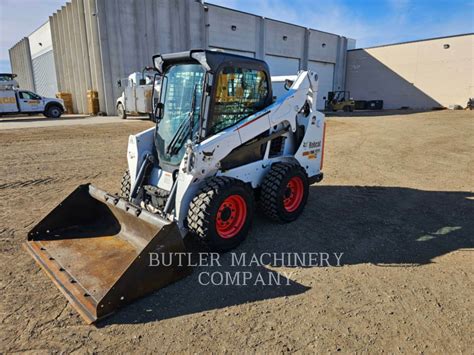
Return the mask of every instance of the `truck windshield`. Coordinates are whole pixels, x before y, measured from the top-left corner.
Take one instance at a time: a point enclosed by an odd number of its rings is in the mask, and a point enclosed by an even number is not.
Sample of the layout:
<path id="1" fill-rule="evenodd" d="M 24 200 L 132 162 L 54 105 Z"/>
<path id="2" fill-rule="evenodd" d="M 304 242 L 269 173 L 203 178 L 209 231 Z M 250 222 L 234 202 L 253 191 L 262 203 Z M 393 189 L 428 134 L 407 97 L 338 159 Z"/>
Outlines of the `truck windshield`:
<path id="1" fill-rule="evenodd" d="M 176 147 L 177 152 L 171 152 L 168 148 L 178 132 L 182 130 L 187 120 L 193 121 L 187 127 L 193 127 L 193 132 L 189 132 L 190 128 L 188 128 L 187 136 L 190 137 L 196 133 L 200 116 L 202 92 L 205 70 L 200 64 L 179 64 L 170 67 L 164 74 L 162 80 L 162 91 L 160 97 L 160 101 L 163 105 L 163 112 L 156 128 L 156 146 L 160 162 L 172 165 L 179 165 L 184 153 L 184 144 Z"/>

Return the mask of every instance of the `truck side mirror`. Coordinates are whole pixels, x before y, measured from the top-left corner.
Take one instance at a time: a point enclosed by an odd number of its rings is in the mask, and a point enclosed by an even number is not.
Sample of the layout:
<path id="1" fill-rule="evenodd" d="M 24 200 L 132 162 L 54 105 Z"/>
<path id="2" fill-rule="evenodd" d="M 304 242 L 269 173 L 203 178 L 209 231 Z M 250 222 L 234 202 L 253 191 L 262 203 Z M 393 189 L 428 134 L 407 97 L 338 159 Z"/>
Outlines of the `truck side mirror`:
<path id="1" fill-rule="evenodd" d="M 139 81 L 139 85 L 145 85 L 146 83 L 146 79 L 140 79 Z"/>
<path id="2" fill-rule="evenodd" d="M 117 85 L 120 89 L 122 85 L 121 83 L 121 80 L 117 80 Z"/>

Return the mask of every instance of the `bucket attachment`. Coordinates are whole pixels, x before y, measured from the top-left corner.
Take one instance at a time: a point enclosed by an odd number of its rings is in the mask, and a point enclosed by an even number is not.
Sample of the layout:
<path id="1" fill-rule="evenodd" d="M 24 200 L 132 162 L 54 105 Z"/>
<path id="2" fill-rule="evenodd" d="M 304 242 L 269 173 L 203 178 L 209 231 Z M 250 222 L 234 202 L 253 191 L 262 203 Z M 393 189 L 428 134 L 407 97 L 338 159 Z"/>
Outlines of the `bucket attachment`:
<path id="1" fill-rule="evenodd" d="M 112 313 L 118 308 L 144 295 L 161 288 L 188 275 L 191 270 L 188 266 L 180 264 L 176 253 L 186 252 L 177 224 L 138 208 L 127 201 L 116 196 L 110 195 L 90 184 L 80 186 L 28 233 L 28 240 L 24 246 L 84 319 L 90 324 Z M 153 264 L 157 266 L 150 265 L 150 253 L 153 253 Z"/>

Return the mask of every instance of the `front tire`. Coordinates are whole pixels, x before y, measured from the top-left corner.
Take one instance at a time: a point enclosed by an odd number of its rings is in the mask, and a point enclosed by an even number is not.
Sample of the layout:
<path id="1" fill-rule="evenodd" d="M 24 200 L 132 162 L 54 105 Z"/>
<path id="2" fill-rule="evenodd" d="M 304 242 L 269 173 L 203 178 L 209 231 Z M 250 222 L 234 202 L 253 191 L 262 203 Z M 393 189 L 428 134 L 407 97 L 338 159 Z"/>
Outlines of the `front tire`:
<path id="1" fill-rule="evenodd" d="M 53 106 L 49 106 L 45 112 L 44 115 L 49 118 L 59 118 L 62 114 L 63 113 L 61 108 L 55 105 L 51 105 Z"/>
<path id="2" fill-rule="evenodd" d="M 117 106 L 117 115 L 122 119 L 126 119 L 127 117 L 126 112 L 122 103 L 119 103 Z"/>
<path id="3" fill-rule="evenodd" d="M 188 213 L 187 220 L 189 230 L 209 246 L 212 251 L 225 252 L 236 247 L 246 239 L 253 219 L 254 211 L 253 191 L 245 185 L 242 181 L 227 177 L 213 177 L 207 179 L 191 202 Z"/>
<path id="4" fill-rule="evenodd" d="M 262 183 L 261 190 L 260 208 L 268 218 L 279 223 L 287 223 L 296 220 L 303 211 L 306 204 L 309 192 L 309 185 L 308 178 L 304 169 L 298 163 L 275 163 L 265 177 Z"/>

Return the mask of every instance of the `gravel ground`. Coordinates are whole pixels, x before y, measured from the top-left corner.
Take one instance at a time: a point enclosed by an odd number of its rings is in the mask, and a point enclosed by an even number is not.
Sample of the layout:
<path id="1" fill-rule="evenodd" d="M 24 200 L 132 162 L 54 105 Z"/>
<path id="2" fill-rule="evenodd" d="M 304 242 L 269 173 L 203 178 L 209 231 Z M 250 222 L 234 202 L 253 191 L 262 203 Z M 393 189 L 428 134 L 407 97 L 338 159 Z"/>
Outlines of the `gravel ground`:
<path id="1" fill-rule="evenodd" d="M 105 352 L 109 353 L 148 352 L 338 352 L 472 353 L 474 213 L 474 113 L 465 111 L 439 111 L 434 112 L 364 117 L 329 117 L 323 182 L 312 186 L 307 207 L 300 219 L 288 225 L 275 225 L 257 215 L 249 237 L 235 253 L 328 252 L 334 266 L 333 253 L 342 253 L 341 266 L 303 267 L 273 263 L 248 269 L 255 275 L 288 276 L 281 286 L 201 286 L 198 281 L 203 272 L 232 271 L 231 254 L 222 255 L 220 268 L 197 267 L 192 275 L 123 309 L 95 326 L 87 326 L 45 275 L 21 247 L 29 229 L 80 183 L 90 182 L 110 192 L 118 192 L 121 175 L 126 166 L 125 157 L 127 136 L 151 126 L 147 121 L 0 131 L 2 153 L 0 157 L 0 291 L 0 352 Z"/>

